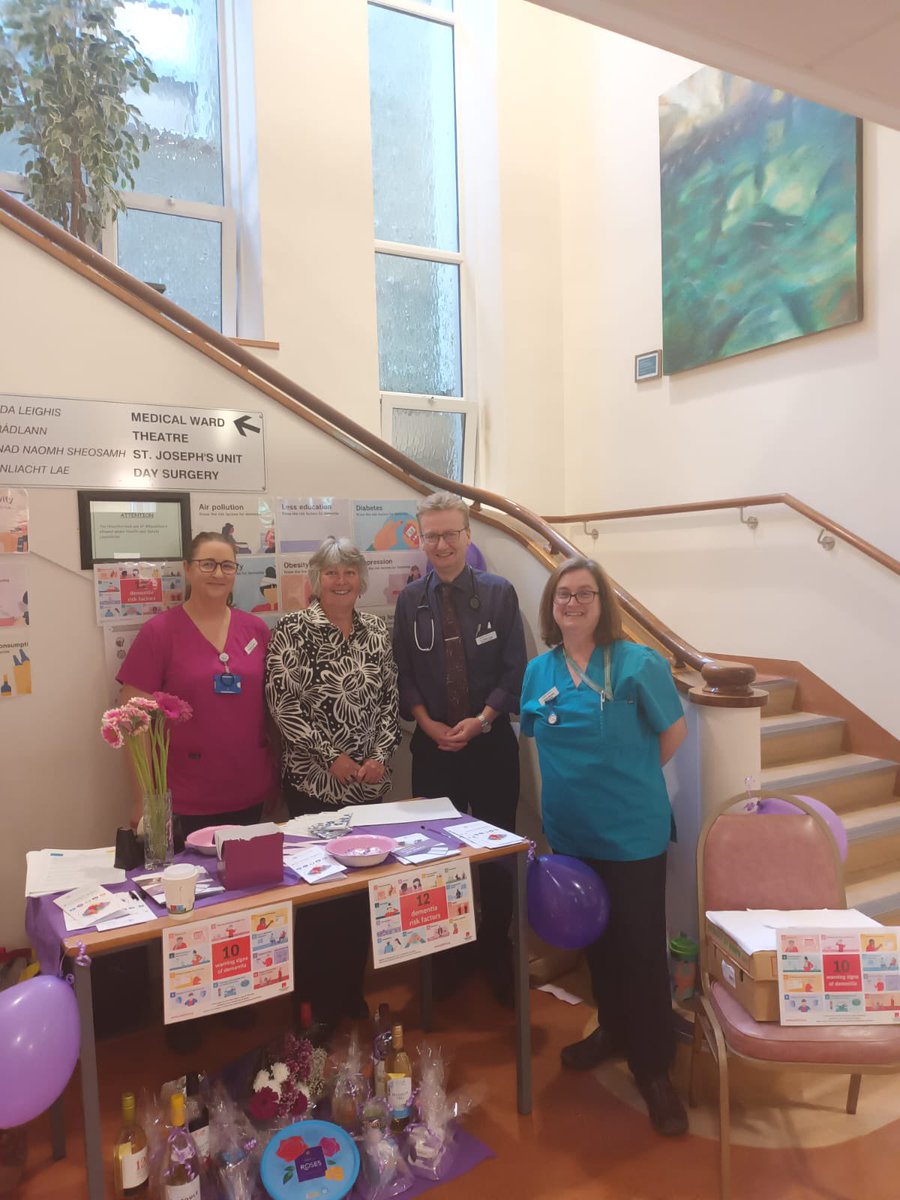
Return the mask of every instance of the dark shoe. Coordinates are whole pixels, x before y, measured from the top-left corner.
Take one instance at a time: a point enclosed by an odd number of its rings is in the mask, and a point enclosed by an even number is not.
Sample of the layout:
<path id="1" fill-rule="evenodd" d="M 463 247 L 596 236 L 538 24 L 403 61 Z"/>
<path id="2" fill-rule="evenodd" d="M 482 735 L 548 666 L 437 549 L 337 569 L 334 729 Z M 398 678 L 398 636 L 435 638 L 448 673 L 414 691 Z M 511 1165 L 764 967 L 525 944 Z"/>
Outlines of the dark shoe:
<path id="1" fill-rule="evenodd" d="M 672 1084 L 667 1076 L 662 1076 L 647 1083 L 638 1083 L 638 1087 L 646 1103 L 651 1123 L 656 1132 L 664 1136 L 680 1136 L 688 1131 L 688 1119 L 685 1109 Z"/>
<path id="2" fill-rule="evenodd" d="M 610 1034 L 602 1028 L 597 1028 L 590 1035 L 578 1042 L 567 1045 L 561 1050 L 560 1057 L 562 1065 L 567 1069 L 583 1071 L 593 1069 L 605 1061 L 622 1056 L 622 1051 Z"/>

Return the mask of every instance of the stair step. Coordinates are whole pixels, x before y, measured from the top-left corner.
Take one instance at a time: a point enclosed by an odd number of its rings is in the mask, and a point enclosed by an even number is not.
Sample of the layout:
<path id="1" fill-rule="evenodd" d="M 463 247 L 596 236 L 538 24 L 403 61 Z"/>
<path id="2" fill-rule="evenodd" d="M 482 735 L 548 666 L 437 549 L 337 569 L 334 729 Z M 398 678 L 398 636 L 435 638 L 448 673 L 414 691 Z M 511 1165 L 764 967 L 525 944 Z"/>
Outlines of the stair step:
<path id="1" fill-rule="evenodd" d="M 875 871 L 861 872 L 858 878 L 852 877 L 846 881 L 847 907 L 856 908 L 870 916 L 878 918 L 883 914 L 891 914 L 900 908 L 900 871 L 882 872 Z"/>
<path id="2" fill-rule="evenodd" d="M 765 716 L 761 718 L 762 766 L 769 767 L 839 754 L 842 750 L 845 723 L 842 718 L 800 711 Z"/>
<path id="3" fill-rule="evenodd" d="M 900 764 L 893 761 L 857 754 L 845 753 L 807 761 L 766 767 L 760 771 L 760 786 L 765 789 L 813 796 L 837 810 L 853 810 L 891 802 Z"/>
<path id="4" fill-rule="evenodd" d="M 764 677 L 762 681 L 757 680 L 755 685 L 769 693 L 769 699 L 763 710 L 766 716 L 785 714 L 793 710 L 797 686 L 797 680 L 787 677 Z"/>
<path id="5" fill-rule="evenodd" d="M 841 817 L 848 836 L 849 846 L 846 869 L 850 873 L 878 867 L 882 870 L 888 870 L 900 864 L 900 800 L 885 804 L 844 813 Z"/>

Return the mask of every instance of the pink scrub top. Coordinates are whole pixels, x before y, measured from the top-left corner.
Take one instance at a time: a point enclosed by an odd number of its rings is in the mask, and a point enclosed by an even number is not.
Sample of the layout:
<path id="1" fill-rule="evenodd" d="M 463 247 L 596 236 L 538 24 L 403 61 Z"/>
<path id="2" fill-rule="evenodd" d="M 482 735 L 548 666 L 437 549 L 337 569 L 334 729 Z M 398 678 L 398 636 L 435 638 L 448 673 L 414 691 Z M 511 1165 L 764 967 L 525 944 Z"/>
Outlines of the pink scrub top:
<path id="1" fill-rule="evenodd" d="M 276 781 L 275 761 L 267 737 L 264 692 L 265 659 L 270 630 L 261 619 L 233 607 L 225 648 L 229 658 L 227 667 L 221 662 L 218 651 L 204 636 L 181 606 L 155 616 L 142 627 L 116 677 L 120 683 L 148 693 L 164 690 L 190 703 L 194 717 L 184 724 L 172 726 L 168 767 L 168 783 L 173 795 L 173 811 L 191 816 L 240 810 L 263 802 Z M 241 678 L 240 694 L 216 694 L 213 679 L 226 670 Z"/>

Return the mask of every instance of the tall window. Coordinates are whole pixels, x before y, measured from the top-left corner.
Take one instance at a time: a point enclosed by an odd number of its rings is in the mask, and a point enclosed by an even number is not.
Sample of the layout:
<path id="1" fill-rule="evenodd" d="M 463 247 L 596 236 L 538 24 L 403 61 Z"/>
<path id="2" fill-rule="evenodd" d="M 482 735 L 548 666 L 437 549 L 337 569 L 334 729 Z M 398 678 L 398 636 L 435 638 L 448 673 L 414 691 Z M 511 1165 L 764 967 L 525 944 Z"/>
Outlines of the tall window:
<path id="1" fill-rule="evenodd" d="M 463 319 L 465 285 L 460 247 L 457 165 L 454 28 L 453 0 L 371 0 L 369 7 L 369 50 L 375 228 L 375 262 L 379 363 L 384 438 L 423 465 L 458 481 L 473 481 L 477 414 L 464 365 Z"/>
<path id="2" fill-rule="evenodd" d="M 138 90 L 125 98 L 137 106 L 150 129 L 151 144 L 135 175 L 135 190 L 122 193 L 128 209 L 108 226 L 101 243 L 102 252 L 143 281 L 165 285 L 165 295 L 216 329 L 230 335 L 238 332 L 237 296 L 238 230 L 241 185 L 232 169 L 236 116 L 229 104 L 228 71 L 238 9 L 231 0 L 125 0 L 116 24 L 134 39 L 160 80 L 147 95 Z M 9 134 L 0 140 L 0 184 L 16 192 L 15 175 L 22 161 L 20 149 Z M 254 292 L 254 283 L 246 280 L 247 291 Z"/>

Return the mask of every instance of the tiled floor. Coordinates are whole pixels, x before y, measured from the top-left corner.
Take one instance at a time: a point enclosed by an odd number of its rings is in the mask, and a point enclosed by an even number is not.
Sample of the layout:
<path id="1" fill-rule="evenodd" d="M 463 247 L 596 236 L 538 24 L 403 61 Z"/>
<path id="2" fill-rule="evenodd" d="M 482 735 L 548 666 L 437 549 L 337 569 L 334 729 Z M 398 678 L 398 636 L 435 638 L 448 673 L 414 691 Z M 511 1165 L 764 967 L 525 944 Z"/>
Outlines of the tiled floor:
<path id="1" fill-rule="evenodd" d="M 694 1121 L 707 1135 L 668 1140 L 657 1137 L 633 1101 L 627 1081 L 619 1080 L 613 1091 L 603 1085 L 603 1075 L 562 1073 L 557 1062 L 560 1046 L 581 1036 L 591 1015 L 585 1006 L 570 1006 L 542 992 L 533 992 L 534 1112 L 526 1118 L 516 1114 L 513 1024 L 511 1014 L 495 1006 L 481 980 L 471 979 L 456 997 L 437 1008 L 437 1031 L 430 1037 L 449 1053 L 453 1083 L 478 1088 L 484 1099 L 469 1121 L 469 1130 L 489 1145 L 496 1156 L 465 1177 L 440 1189 L 441 1200 L 521 1200 L 541 1197 L 570 1200 L 714 1200 L 718 1194 L 717 1145 L 708 1135 L 716 1126 L 707 1120 Z M 895 1200 L 900 1193 L 900 1120 L 841 1144 L 807 1150 L 736 1146 L 733 1157 L 734 1200 L 808 1200 Z M 105 1041 L 100 1045 L 100 1082 L 106 1146 L 110 1146 L 116 1130 L 119 1093 L 125 1088 L 156 1087 L 194 1063 L 168 1053 L 160 1030 L 154 1029 Z M 44 1117 L 31 1125 L 28 1172 L 19 1194 L 23 1200 L 80 1199 L 85 1196 L 77 1075 L 65 1093 L 70 1157 L 56 1165 L 50 1161 L 48 1124 Z M 288 1018 L 287 1002 L 277 1001 L 260 1007 L 256 1028 L 237 1031 L 216 1025 L 195 1062 L 212 1070 L 280 1030 Z M 418 1018 L 409 986 L 396 982 L 382 992 L 370 992 L 370 1003 L 386 999 L 403 1018 L 415 1043 Z M 684 1055 L 675 1076 L 683 1084 Z M 823 1112 L 823 1119 L 839 1120 L 842 1114 Z M 860 1108 L 867 1104 L 865 1079 Z"/>

